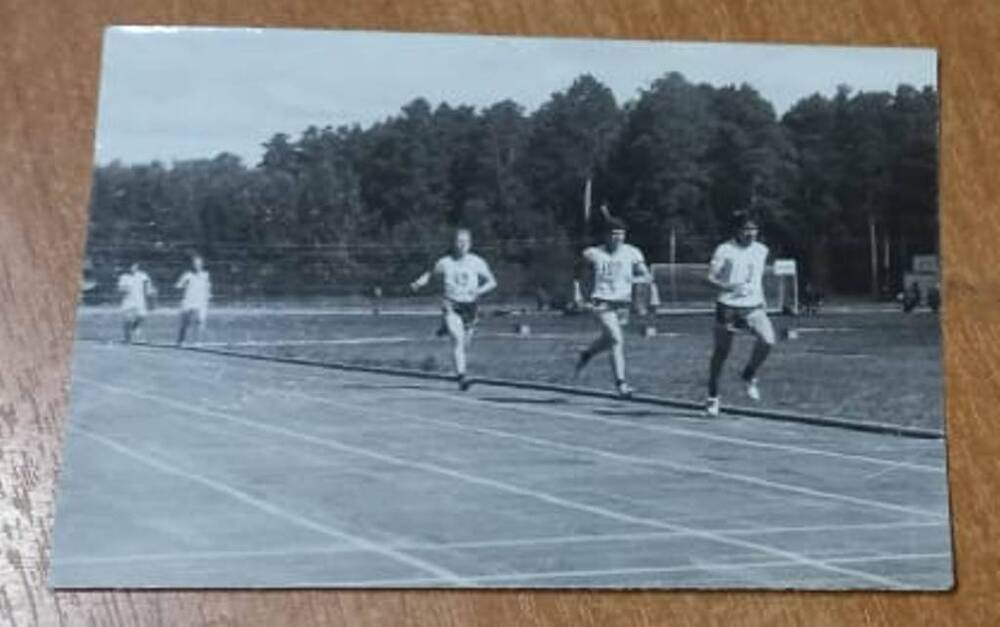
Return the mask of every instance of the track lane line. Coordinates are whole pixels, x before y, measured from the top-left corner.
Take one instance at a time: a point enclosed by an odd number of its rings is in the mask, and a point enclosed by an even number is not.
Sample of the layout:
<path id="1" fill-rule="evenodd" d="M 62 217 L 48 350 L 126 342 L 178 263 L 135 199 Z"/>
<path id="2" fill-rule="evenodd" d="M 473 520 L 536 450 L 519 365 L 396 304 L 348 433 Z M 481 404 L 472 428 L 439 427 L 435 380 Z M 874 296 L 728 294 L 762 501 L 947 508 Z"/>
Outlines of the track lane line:
<path id="1" fill-rule="evenodd" d="M 514 440 L 541 447 L 588 454 L 619 462 L 663 467 L 676 471 L 697 473 L 774 490 L 790 492 L 823 500 L 834 500 L 871 508 L 938 519 L 947 519 L 948 515 L 923 509 L 857 497 L 764 479 L 744 474 L 718 470 L 705 466 L 679 463 L 614 452 L 587 446 L 568 444 L 548 439 L 524 435 L 487 427 L 475 427 L 452 421 L 431 418 L 420 414 L 380 407 L 379 412 L 392 414 L 407 420 L 416 420 L 428 424 Z M 271 392 L 288 397 L 328 404 L 370 414 L 370 406 L 301 392 L 292 392 L 278 388 L 269 388 Z M 417 393 L 447 400 L 487 405 L 510 411 L 506 404 L 467 398 L 439 392 L 411 390 Z M 567 418 L 588 418 L 585 414 L 540 408 L 526 408 L 536 413 Z M 255 392 L 259 392 L 261 387 L 242 384 Z M 203 379 L 179 375 L 183 377 L 201 381 Z M 598 418 L 598 422 L 606 422 L 604 418 Z"/>
<path id="2" fill-rule="evenodd" d="M 582 503 L 540 491 L 426 462 L 411 460 L 361 447 L 347 444 L 328 437 L 319 437 L 218 411 L 209 410 L 162 396 L 138 392 L 78 376 L 76 380 L 111 392 L 140 398 L 202 416 L 212 417 L 266 432 L 381 461 L 453 478 L 467 483 L 489 487 L 505 492 L 529 497 L 559 507 L 588 513 L 612 520 L 685 533 L 721 544 L 767 553 L 805 566 L 846 575 L 891 589 L 906 587 L 902 581 L 854 569 L 839 567 L 826 561 L 807 557 L 799 553 L 782 549 L 761 543 L 722 536 L 718 534 L 646 517 L 635 516 L 615 511 L 608 508 Z"/>
<path id="3" fill-rule="evenodd" d="M 382 543 L 386 546 L 401 550 L 434 552 L 447 550 L 509 548 L 516 548 L 551 545 L 590 544 L 678 539 L 687 536 L 682 532 L 648 532 L 644 533 L 619 533 L 546 536 L 492 540 L 427 543 L 406 541 Z M 96 557 L 79 556 L 53 559 L 50 563 L 64 565 L 93 565 L 158 561 L 169 561 L 231 559 L 254 559 L 258 558 L 338 554 L 364 551 L 352 546 L 316 546 L 295 549 L 214 551 L 132 554 Z M 934 527 L 943 524 L 934 522 L 884 523 L 774 527 L 764 527 L 752 529 L 709 529 L 714 533 L 725 536 L 751 536 L 790 533 L 883 530 Z"/>
<path id="4" fill-rule="evenodd" d="M 113 439 L 97 433 L 91 429 L 74 425 L 70 430 L 90 439 L 116 452 L 164 473 L 196 483 L 277 518 L 323 535 L 355 545 L 360 550 L 375 553 L 434 575 L 455 585 L 462 585 L 466 583 L 461 576 L 445 568 L 359 536 L 345 532 L 285 509 L 216 480 L 178 467 L 147 453 L 140 453 Z"/>
<path id="5" fill-rule="evenodd" d="M 518 411 L 550 415 L 570 419 L 575 419 L 699 439 L 773 450 L 780 450 L 807 455 L 814 455 L 885 466 L 889 468 L 941 474 L 946 473 L 943 467 L 819 449 L 794 445 L 774 443 L 740 437 L 706 433 L 664 425 L 651 425 L 596 415 L 582 414 L 577 412 L 553 413 L 558 411 L 532 406 L 526 403 L 518 406 Z M 512 412 L 511 404 L 460 396 L 437 390 L 427 390 L 409 389 L 408 392 L 430 395 L 456 402 L 487 404 Z M 307 379 L 330 383 L 332 376 L 313 373 L 304 366 L 297 367 L 305 372 L 297 375 L 297 379 Z M 362 373 L 338 371 L 335 377 L 348 382 L 369 382 L 371 375 L 362 379 Z M 247 361 L 249 365 L 264 366 L 267 361 Z M 231 372 L 246 372 L 246 370 L 223 366 Z M 296 368 L 294 364 L 272 363 L 287 368 Z M 257 373 L 264 377 L 274 373 Z M 212 356 L 226 357 L 212 353 L 205 353 Z M 154 357 L 152 353 L 146 353 L 145 357 Z M 381 376 L 398 376 L 389 374 Z"/>
<path id="6" fill-rule="evenodd" d="M 947 515 L 924 509 L 890 503 L 773 481 L 739 473 L 718 470 L 699 465 L 685 464 L 621 453 L 582 445 L 568 444 L 544 438 L 529 436 L 488 427 L 476 427 L 453 421 L 427 417 L 419 414 L 380 407 L 377 411 L 382 414 L 390 414 L 406 420 L 414 420 L 451 429 L 483 434 L 521 442 L 543 448 L 580 453 L 623 463 L 666 468 L 671 470 L 705 475 L 829 501 L 836 501 L 899 513 L 913 514 L 936 519 L 947 519 Z M 375 413 L 368 406 L 352 402 L 340 401 L 309 394 L 272 390 L 277 395 L 308 400 L 369 414 Z"/>

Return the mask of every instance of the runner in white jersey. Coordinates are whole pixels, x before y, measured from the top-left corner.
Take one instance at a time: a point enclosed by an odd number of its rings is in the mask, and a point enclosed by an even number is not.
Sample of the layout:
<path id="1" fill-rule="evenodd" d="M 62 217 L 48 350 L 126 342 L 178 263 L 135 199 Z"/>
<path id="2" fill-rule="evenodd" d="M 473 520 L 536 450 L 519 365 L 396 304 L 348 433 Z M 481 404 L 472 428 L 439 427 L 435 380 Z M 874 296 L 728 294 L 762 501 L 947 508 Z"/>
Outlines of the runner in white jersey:
<path id="1" fill-rule="evenodd" d="M 469 229 L 457 229 L 452 253 L 440 258 L 431 269 L 423 274 L 411 284 L 411 290 L 416 291 L 427 285 L 434 275 L 442 276 L 444 295 L 442 306 L 443 327 L 452 340 L 454 365 L 460 389 L 467 390 L 470 384 L 466 374 L 467 358 L 467 349 L 471 342 L 478 316 L 478 298 L 495 289 L 497 283 L 487 263 L 480 257 L 470 252 L 472 240 Z"/>
<path id="2" fill-rule="evenodd" d="M 757 241 L 758 225 L 747 213 L 741 212 L 736 215 L 735 236 L 717 247 L 711 260 L 708 280 L 720 290 L 716 304 L 716 316 L 714 332 L 714 349 L 711 357 L 706 411 L 715 417 L 720 411 L 718 380 L 731 348 L 733 334 L 738 330 L 747 330 L 757 337 L 752 354 L 741 376 L 745 384 L 747 396 L 756 401 L 760 399 L 757 374 L 775 342 L 775 332 L 767 315 L 763 287 L 763 276 L 769 252 L 766 246 Z"/>
<path id="3" fill-rule="evenodd" d="M 188 329 L 193 324 L 195 341 L 199 341 L 206 327 L 208 307 L 211 296 L 211 288 L 210 275 L 204 268 L 204 261 L 200 255 L 195 254 L 191 256 L 192 267 L 184 272 L 176 283 L 175 288 L 184 290 L 180 309 L 180 323 L 177 341 L 177 346 L 182 346 L 186 340 Z"/>
<path id="4" fill-rule="evenodd" d="M 628 397 L 634 392 L 625 380 L 625 363 L 622 328 L 627 322 L 632 302 L 633 284 L 649 282 L 652 278 L 641 251 L 637 248 L 625 243 L 626 231 L 624 223 L 611 217 L 606 223 L 606 240 L 603 245 L 590 247 L 583 252 L 583 260 L 593 268 L 593 287 L 591 293 L 591 306 L 601 327 L 601 333 L 587 349 L 581 351 L 576 367 L 577 376 L 595 355 L 610 350 L 611 362 L 616 388 L 621 396 Z"/>
<path id="5" fill-rule="evenodd" d="M 136 339 L 141 339 L 141 326 L 148 312 L 148 299 L 157 293 L 149 276 L 141 270 L 138 263 L 132 263 L 128 271 L 120 276 L 118 280 L 118 291 L 123 294 L 121 309 L 124 315 L 123 329 L 125 342 L 130 343 Z"/>

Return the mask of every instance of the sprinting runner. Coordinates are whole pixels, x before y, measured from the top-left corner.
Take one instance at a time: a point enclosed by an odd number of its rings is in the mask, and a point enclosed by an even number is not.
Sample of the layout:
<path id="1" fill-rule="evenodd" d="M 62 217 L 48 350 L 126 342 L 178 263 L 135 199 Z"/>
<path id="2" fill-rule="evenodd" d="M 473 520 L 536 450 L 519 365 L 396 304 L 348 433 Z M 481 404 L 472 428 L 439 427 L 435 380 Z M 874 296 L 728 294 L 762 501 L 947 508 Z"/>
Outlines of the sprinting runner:
<path id="1" fill-rule="evenodd" d="M 720 290 L 716 304 L 713 353 L 711 357 L 706 410 L 709 415 L 717 416 L 720 411 L 718 380 L 731 348 L 733 335 L 738 330 L 747 330 L 757 338 L 750 358 L 741 375 L 748 396 L 755 401 L 761 398 L 756 374 L 767 357 L 775 341 L 775 333 L 766 312 L 763 288 L 763 275 L 768 256 L 768 248 L 757 240 L 759 228 L 748 212 L 738 212 L 735 217 L 733 237 L 717 247 L 711 260 L 708 280 Z"/>
<path id="2" fill-rule="evenodd" d="M 411 290 L 416 291 L 427 285 L 433 275 L 441 275 L 443 280 L 444 296 L 442 303 L 442 317 L 443 327 L 452 340 L 454 365 L 460 389 L 465 391 L 471 385 L 466 372 L 468 347 L 471 342 L 478 317 L 478 298 L 497 288 L 497 283 L 487 263 L 479 256 L 470 252 L 472 241 L 471 232 L 465 228 L 456 230 L 452 253 L 438 259 L 431 270 L 424 273 L 411 284 Z"/>
<path id="3" fill-rule="evenodd" d="M 183 273 L 176 283 L 175 288 L 184 290 L 180 310 L 180 320 L 177 345 L 182 346 L 185 341 L 189 327 L 194 324 L 194 341 L 200 340 L 202 333 L 206 330 L 208 306 L 211 296 L 211 288 L 210 275 L 204 268 L 204 259 L 199 255 L 194 253 L 191 257 L 191 268 Z"/>
<path id="4" fill-rule="evenodd" d="M 139 263 L 135 262 L 130 265 L 129 271 L 121 275 L 118 280 L 118 291 L 123 294 L 121 307 L 124 317 L 123 329 L 125 343 L 131 343 L 142 336 L 140 328 L 148 312 L 148 299 L 156 295 L 156 290 L 149 276 L 140 269 Z"/>
<path id="5" fill-rule="evenodd" d="M 633 283 L 649 282 L 652 278 L 641 251 L 637 248 L 625 243 L 626 229 L 624 222 L 610 217 L 606 222 L 606 240 L 603 245 L 589 247 L 583 253 L 583 258 L 593 269 L 594 277 L 591 295 L 591 307 L 601 327 L 601 333 L 590 346 L 581 352 L 576 367 L 576 375 L 580 373 L 595 355 L 610 349 L 612 371 L 618 393 L 624 397 L 632 396 L 633 390 L 625 380 L 625 366 L 623 326 L 627 325 L 630 308 L 632 304 Z"/>

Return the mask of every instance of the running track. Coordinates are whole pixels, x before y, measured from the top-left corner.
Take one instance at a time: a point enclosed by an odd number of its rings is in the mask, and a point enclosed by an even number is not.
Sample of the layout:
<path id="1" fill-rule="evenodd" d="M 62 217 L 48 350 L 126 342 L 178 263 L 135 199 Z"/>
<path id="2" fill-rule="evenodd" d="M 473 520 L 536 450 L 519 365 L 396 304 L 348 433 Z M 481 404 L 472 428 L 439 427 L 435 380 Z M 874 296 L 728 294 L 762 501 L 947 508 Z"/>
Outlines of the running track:
<path id="1" fill-rule="evenodd" d="M 296 586 L 399 587 L 549 587 L 950 588 L 952 580 L 943 442 L 743 418 L 708 420 L 691 412 L 555 393 L 478 386 L 463 395 L 446 383 L 375 374 L 336 371 L 192 352 L 81 342 L 76 345 L 69 429 L 57 511 L 51 581 L 57 587 L 273 587 Z"/>

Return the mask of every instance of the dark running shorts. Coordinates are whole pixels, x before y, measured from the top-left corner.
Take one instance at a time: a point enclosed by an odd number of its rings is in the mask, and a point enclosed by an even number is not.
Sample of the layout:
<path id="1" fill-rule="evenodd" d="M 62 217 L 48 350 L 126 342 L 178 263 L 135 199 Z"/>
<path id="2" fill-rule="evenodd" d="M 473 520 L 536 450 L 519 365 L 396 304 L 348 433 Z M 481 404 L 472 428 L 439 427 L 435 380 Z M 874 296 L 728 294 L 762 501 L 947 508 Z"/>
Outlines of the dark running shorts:
<path id="1" fill-rule="evenodd" d="M 764 310 L 762 306 L 748 307 L 739 307 L 727 305 L 718 301 L 716 304 L 716 323 L 732 331 L 740 330 L 747 331 L 751 331 L 748 321 L 749 316 L 756 312 Z"/>
<path id="2" fill-rule="evenodd" d="M 593 298 L 591 303 L 595 311 L 614 311 L 629 310 L 631 307 L 631 301 L 615 301 L 598 298 Z"/>
<path id="3" fill-rule="evenodd" d="M 463 302 L 445 301 L 444 306 L 445 311 L 451 311 L 459 316 L 466 328 L 470 328 L 476 325 L 478 321 L 478 304 L 475 302 Z"/>
<path id="4" fill-rule="evenodd" d="M 599 313 L 606 312 L 614 312 L 617 316 L 620 323 L 627 325 L 632 304 L 630 301 L 614 301 L 597 298 L 593 298 L 591 302 L 594 311 Z"/>

